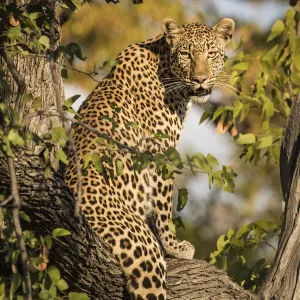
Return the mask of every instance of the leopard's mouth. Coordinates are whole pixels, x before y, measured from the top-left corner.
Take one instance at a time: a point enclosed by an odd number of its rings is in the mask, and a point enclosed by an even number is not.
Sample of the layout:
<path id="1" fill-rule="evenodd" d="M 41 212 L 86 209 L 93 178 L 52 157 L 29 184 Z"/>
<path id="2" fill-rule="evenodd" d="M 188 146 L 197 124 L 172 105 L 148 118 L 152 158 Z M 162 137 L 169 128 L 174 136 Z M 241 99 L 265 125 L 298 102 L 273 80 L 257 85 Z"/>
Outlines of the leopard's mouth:
<path id="1" fill-rule="evenodd" d="M 207 89 L 200 87 L 196 89 L 191 91 L 189 94 L 189 96 L 194 96 L 198 97 L 210 95 L 211 93 L 211 89 Z"/>

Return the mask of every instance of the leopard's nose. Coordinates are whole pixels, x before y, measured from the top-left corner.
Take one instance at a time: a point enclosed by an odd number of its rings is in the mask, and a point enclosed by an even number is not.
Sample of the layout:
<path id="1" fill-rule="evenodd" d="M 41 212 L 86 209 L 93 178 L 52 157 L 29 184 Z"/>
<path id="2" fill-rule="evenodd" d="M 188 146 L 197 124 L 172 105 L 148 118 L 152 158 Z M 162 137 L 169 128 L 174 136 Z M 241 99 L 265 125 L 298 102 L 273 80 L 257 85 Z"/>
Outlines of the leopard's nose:
<path id="1" fill-rule="evenodd" d="M 201 84 L 207 80 L 208 78 L 209 77 L 205 75 L 201 75 L 199 76 L 195 76 L 193 79 L 193 81 L 199 84 Z"/>

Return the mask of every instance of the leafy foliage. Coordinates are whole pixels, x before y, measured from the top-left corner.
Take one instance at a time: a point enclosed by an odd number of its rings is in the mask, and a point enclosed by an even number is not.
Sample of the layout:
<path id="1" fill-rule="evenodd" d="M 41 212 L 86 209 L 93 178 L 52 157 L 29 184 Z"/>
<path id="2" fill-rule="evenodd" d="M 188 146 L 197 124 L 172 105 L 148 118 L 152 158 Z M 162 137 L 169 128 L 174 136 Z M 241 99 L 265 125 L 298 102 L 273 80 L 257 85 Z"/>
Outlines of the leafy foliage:
<path id="1" fill-rule="evenodd" d="M 54 240 L 61 243 L 65 243 L 61 239 L 61 237 L 70 236 L 72 233 L 62 228 L 55 228 L 51 235 L 36 237 L 34 231 L 26 230 L 23 231 L 23 236 L 29 257 L 29 268 L 32 285 L 33 295 L 33 299 L 70 299 L 80 299 L 87 300 L 90 298 L 84 293 L 69 292 L 69 287 L 67 283 L 61 276 L 60 270 L 49 262 L 49 254 L 54 244 Z M 21 264 L 20 251 L 17 239 L 11 221 L 11 211 L 3 207 L 0 212 L 0 221 L 4 222 L 5 227 L 2 233 L 4 245 L 1 251 L 1 257 L 4 258 L 5 264 L 1 265 L 0 280 L 0 300 L 11 299 L 25 299 L 24 295 L 26 294 L 24 279 L 22 275 Z M 20 210 L 20 217 L 26 222 L 30 222 L 30 217 Z"/>
<path id="2" fill-rule="evenodd" d="M 280 149 L 284 122 L 289 114 L 294 95 L 300 91 L 300 83 L 298 79 L 300 75 L 300 68 L 297 63 L 300 56 L 299 44 L 300 40 L 297 32 L 300 16 L 296 9 L 292 8 L 288 10 L 284 21 L 280 20 L 275 22 L 267 39 L 269 47 L 266 52 L 259 57 L 254 58 L 242 50 L 242 41 L 237 46 L 233 40 L 233 47 L 237 52 L 232 61 L 227 63 L 231 70 L 230 83 L 238 86 L 238 98 L 232 106 L 219 107 L 214 113 L 208 112 L 202 116 L 201 122 L 211 116 L 213 120 L 220 116 L 225 120 L 227 116 L 231 117 L 233 124 L 237 128 L 253 113 L 260 113 L 261 123 L 256 132 L 246 133 L 240 132 L 234 141 L 242 147 L 241 157 L 247 162 L 253 162 L 257 165 L 264 157 L 267 164 L 279 162 Z M 236 281 L 247 289 L 255 292 L 265 277 L 268 267 L 263 259 L 253 261 L 250 254 L 257 250 L 260 245 L 266 243 L 271 236 L 278 236 L 282 222 L 272 222 L 264 220 L 259 220 L 248 225 L 244 224 L 235 232 L 232 228 L 217 240 L 217 250 L 210 254 L 210 262 L 225 270 Z M 254 77 L 254 81 L 249 81 L 249 73 Z"/>
<path id="3" fill-rule="evenodd" d="M 214 264 L 228 273 L 230 277 L 242 286 L 251 291 L 255 292 L 263 281 L 266 275 L 269 265 L 266 265 L 266 260 L 264 257 L 254 262 L 252 257 L 254 252 L 262 246 L 268 245 L 268 240 L 273 236 L 279 236 L 281 227 L 281 221 L 280 221 L 274 223 L 266 220 L 260 220 L 247 225 L 243 224 L 236 232 L 232 229 L 229 229 L 227 233 L 220 236 L 217 242 L 217 249 L 210 256 L 210 263 Z"/>

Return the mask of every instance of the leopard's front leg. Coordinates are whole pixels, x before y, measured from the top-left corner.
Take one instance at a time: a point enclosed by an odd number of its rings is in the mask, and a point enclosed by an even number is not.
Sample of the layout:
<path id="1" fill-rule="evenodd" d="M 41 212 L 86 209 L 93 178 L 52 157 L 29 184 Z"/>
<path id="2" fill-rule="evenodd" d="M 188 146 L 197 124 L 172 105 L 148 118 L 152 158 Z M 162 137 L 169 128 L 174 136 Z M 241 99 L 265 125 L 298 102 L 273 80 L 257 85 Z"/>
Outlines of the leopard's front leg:
<path id="1" fill-rule="evenodd" d="M 171 256 L 178 258 L 187 259 L 192 259 L 194 255 L 195 249 L 193 245 L 186 241 L 181 242 L 177 241 L 176 236 L 171 229 L 170 223 L 172 219 L 172 199 L 173 183 L 173 179 L 165 180 L 158 174 L 152 175 L 152 180 L 151 184 L 152 188 L 152 199 L 156 216 L 155 222 L 157 233 L 166 253 Z"/>

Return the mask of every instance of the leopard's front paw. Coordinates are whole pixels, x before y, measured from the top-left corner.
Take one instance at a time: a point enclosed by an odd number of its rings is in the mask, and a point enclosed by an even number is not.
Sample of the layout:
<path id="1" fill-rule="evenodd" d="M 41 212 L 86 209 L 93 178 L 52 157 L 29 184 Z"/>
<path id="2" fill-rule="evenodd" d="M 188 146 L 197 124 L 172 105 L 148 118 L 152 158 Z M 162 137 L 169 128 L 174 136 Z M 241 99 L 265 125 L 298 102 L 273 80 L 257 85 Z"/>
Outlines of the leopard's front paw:
<path id="1" fill-rule="evenodd" d="M 195 249 L 193 245 L 187 241 L 183 241 L 181 242 L 180 242 L 175 245 L 169 246 L 170 247 L 165 247 L 165 249 L 168 255 L 178 258 L 183 259 L 192 259 L 194 255 Z"/>
<path id="2" fill-rule="evenodd" d="M 189 242 L 184 240 L 178 244 L 180 256 L 176 256 L 176 257 L 186 259 L 192 259 L 194 255 L 195 251 L 195 247 L 190 243 Z"/>

